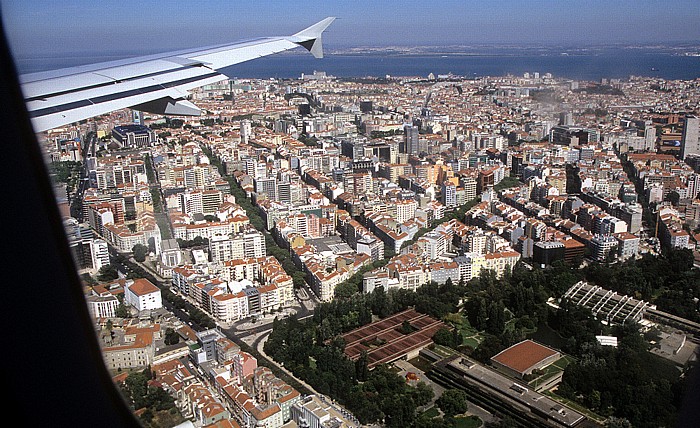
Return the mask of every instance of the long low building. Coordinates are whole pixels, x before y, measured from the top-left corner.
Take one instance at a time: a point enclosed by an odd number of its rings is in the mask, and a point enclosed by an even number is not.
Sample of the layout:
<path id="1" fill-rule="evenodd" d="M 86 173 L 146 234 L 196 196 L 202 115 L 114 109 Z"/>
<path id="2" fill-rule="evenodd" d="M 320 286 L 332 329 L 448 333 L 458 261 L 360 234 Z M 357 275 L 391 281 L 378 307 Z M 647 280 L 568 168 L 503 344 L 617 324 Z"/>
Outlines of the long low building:
<path id="1" fill-rule="evenodd" d="M 419 351 L 433 343 L 432 336 L 442 328 L 449 328 L 444 323 L 429 316 L 418 312 L 413 309 L 408 309 L 381 320 L 366 325 L 346 333 L 342 337 L 346 344 L 345 353 L 351 360 L 357 360 L 363 352 L 367 353 L 368 368 L 372 368 L 378 365 L 395 361 L 402 358 L 411 358 L 418 355 Z"/>
<path id="2" fill-rule="evenodd" d="M 602 287 L 589 284 L 584 281 L 580 281 L 572 286 L 564 295 L 563 298 L 567 299 L 579 306 L 583 306 L 591 310 L 594 316 L 602 322 L 612 324 L 623 324 L 628 321 L 638 322 L 643 318 L 644 314 L 649 307 L 648 303 L 644 301 L 635 299 L 626 295 L 621 295 L 613 291 L 604 289 Z"/>
<path id="3" fill-rule="evenodd" d="M 549 397 L 533 390 L 494 370 L 473 361 L 463 356 L 456 355 L 435 364 L 434 374 L 446 378 L 452 387 L 456 384 L 485 400 L 489 397 L 487 401 L 496 400 L 509 408 L 512 413 L 525 420 L 528 426 L 543 426 L 575 427 L 587 419 L 584 415 L 568 407 L 563 405 Z"/>

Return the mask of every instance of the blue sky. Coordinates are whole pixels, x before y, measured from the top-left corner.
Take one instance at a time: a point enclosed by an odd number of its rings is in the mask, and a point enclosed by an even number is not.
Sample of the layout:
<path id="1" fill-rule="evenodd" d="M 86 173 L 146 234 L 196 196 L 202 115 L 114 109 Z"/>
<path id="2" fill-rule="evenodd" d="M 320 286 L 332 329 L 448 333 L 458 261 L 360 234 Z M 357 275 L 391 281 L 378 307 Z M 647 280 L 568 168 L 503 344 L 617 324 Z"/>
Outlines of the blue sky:
<path id="1" fill-rule="evenodd" d="M 401 45 L 425 45 L 503 43 L 553 43 L 569 45 L 612 43 L 666 43 L 680 41 L 700 42 L 700 0 L 606 0 L 573 1 L 567 0 L 505 1 L 407 0 L 396 2 L 360 0 L 292 1 L 240 1 L 208 0 L 189 1 L 121 0 L 0 0 L 5 28 L 15 55 L 26 56 L 91 51 L 162 51 L 220 43 L 260 36 L 290 34 L 327 16 L 340 17 L 330 28 L 325 40 L 326 47 Z"/>

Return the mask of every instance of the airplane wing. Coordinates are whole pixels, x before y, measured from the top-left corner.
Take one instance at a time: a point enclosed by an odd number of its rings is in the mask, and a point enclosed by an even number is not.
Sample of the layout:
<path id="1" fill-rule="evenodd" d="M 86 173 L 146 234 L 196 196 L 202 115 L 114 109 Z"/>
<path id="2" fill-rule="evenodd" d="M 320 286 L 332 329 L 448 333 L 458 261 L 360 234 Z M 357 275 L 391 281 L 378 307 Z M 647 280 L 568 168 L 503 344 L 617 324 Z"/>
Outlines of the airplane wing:
<path id="1" fill-rule="evenodd" d="M 180 115 L 199 115 L 200 109 L 185 99 L 189 90 L 229 78 L 216 70 L 228 66 L 302 46 L 318 58 L 323 58 L 322 33 L 336 18 L 329 17 L 291 36 L 269 37 L 191 50 L 152 55 L 143 57 L 22 75 L 20 81 L 33 126 L 36 133 L 127 107 L 152 113 Z"/>

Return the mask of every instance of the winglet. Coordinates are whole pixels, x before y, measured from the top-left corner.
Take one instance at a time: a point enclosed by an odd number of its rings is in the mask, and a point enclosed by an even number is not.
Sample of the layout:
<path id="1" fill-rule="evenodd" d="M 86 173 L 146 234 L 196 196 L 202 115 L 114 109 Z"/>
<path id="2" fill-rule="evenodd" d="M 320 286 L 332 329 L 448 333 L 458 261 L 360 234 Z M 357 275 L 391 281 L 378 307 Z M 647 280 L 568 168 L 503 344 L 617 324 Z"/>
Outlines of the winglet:
<path id="1" fill-rule="evenodd" d="M 304 47 L 316 58 L 323 58 L 322 39 L 322 32 L 337 18 L 333 17 L 329 17 L 297 33 L 290 37 L 290 40 Z"/>

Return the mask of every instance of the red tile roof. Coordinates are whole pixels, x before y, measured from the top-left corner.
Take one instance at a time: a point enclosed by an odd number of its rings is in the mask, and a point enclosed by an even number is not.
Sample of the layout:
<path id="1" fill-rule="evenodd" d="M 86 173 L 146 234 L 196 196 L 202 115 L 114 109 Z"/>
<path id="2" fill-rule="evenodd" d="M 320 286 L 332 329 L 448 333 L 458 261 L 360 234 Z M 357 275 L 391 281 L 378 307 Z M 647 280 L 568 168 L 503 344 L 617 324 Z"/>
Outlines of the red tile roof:
<path id="1" fill-rule="evenodd" d="M 520 373 L 524 373 L 530 368 L 547 358 L 558 353 L 554 350 L 530 340 L 525 340 L 506 349 L 493 357 L 491 359 Z"/>
<path id="2" fill-rule="evenodd" d="M 131 292 L 139 296 L 141 296 L 156 292 L 160 290 L 159 288 L 146 279 L 136 279 L 132 285 L 128 288 L 132 291 Z"/>

